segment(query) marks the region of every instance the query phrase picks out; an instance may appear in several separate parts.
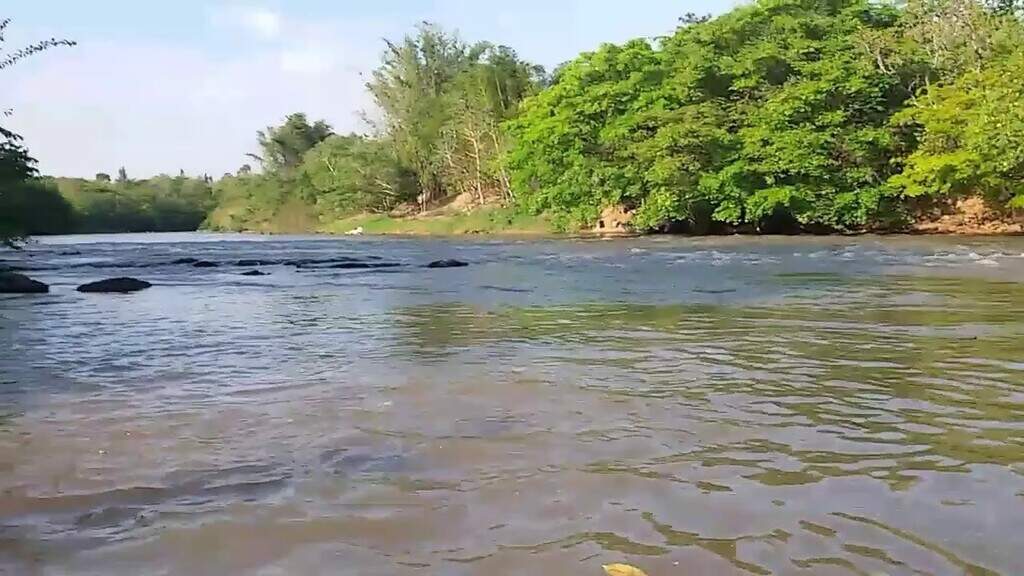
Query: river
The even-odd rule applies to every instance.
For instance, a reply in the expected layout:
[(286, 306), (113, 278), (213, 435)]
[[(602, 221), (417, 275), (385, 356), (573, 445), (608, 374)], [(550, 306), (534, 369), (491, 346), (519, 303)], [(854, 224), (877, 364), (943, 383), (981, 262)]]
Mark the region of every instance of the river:
[[(83, 575), (601, 575), (601, 564), (627, 561), (651, 575), (1024, 575), (1024, 238), (646, 238), (615, 241), (281, 237), (198, 234), (43, 237), (20, 254), (0, 254), (52, 286), (49, 295), (0, 297), (0, 574)], [(155, 287), (133, 295), (78, 294), (77, 284), (123, 274), (151, 281)], [(444, 257), (465, 260), (466, 268), (426, 269), (422, 265)], [(219, 266), (196, 269), (181, 258), (205, 259)], [(352, 262), (396, 265), (352, 270)], [(256, 267), (268, 276), (241, 276)]]

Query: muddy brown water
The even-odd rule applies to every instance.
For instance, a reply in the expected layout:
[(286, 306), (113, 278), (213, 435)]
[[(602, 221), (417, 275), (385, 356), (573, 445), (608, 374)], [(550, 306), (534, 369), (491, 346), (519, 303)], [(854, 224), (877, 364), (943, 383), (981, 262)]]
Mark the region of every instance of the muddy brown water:
[[(4, 259), (53, 286), (50, 295), (0, 297), (0, 575), (192, 575), (600, 575), (602, 563), (629, 562), (652, 575), (1024, 575), (1024, 239), (865, 238), (709, 239), (661, 238), (611, 241), (274, 238), (188, 234), (48, 238)], [(155, 283), (149, 291), (127, 296), (79, 294), (73, 288), (86, 281), (129, 274)], [(446, 257), (469, 261), (467, 269), (427, 270), (422, 265)], [(331, 268), (334, 262), (396, 263), (390, 268)], [(216, 262), (207, 270), (176, 262), (184, 257)], [(254, 267), (270, 275), (241, 277)]]

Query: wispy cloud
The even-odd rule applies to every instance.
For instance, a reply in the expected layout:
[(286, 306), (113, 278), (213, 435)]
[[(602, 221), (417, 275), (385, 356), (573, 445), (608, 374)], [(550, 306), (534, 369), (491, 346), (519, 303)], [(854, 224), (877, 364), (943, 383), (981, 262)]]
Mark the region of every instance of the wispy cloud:
[[(39, 160), (42, 172), (55, 175), (85, 176), (126, 166), (130, 174), (142, 176), (163, 172), (219, 175), (244, 163), (246, 151), (256, 151), (256, 130), (278, 123), (289, 113), (302, 111), (317, 119), (324, 118), (341, 132), (365, 128), (357, 112), (372, 106), (358, 71), (372, 66), (372, 58), (341, 42), (308, 47), (268, 46), (240, 53), (216, 56), (201, 50), (166, 45), (87, 42), (57, 57), (39, 58), (25, 66), (14, 68), (5, 81), (4, 105), (9, 103), (16, 113), (4, 123), (25, 136), (28, 147)], [(111, 73), (110, 62), (117, 62), (116, 73)]]
[(285, 25), (285, 20), (281, 14), (267, 7), (237, 4), (215, 6), (208, 11), (208, 17), (210, 22), (218, 28), (239, 30), (264, 40), (275, 40), (279, 38)]
[(281, 33), (282, 19), (278, 13), (262, 8), (254, 8), (248, 10), (243, 13), (242, 22), (247, 29), (267, 39), (273, 39), (278, 37)]
[(308, 46), (296, 48), (287, 48), (280, 53), (279, 62), (282, 72), (312, 76), (321, 75), (329, 71), (333, 66), (334, 58), (330, 51), (321, 47)]

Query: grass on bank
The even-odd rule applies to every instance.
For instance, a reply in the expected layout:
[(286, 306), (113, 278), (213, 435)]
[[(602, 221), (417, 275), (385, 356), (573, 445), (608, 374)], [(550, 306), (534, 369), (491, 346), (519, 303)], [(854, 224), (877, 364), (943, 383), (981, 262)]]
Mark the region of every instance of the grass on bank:
[(526, 214), (512, 208), (502, 207), (489, 207), (466, 213), (404, 217), (400, 218), (376, 214), (359, 215), (342, 219), (322, 225), (318, 231), (333, 234), (342, 234), (360, 228), (367, 234), (450, 235), (483, 234), (503, 234), (546, 235), (558, 233), (557, 229), (546, 216)]

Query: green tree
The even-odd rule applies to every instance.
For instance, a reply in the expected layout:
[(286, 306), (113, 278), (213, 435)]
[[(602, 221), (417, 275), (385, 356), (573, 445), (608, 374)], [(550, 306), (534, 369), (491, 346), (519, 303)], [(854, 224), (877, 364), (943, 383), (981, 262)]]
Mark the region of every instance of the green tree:
[(306, 153), (333, 133), (331, 126), (321, 119), (311, 125), (304, 113), (295, 113), (287, 116), (284, 123), (277, 127), (269, 127), (257, 133), (261, 154), (253, 156), (262, 163), (266, 171), (291, 171), (298, 167)]
[(506, 124), (516, 144), (509, 154), (509, 164), (513, 174), (513, 187), (517, 190), (524, 205), (537, 212), (548, 211), (567, 217), (574, 222), (593, 221), (605, 205), (623, 202), (632, 204), (640, 202), (648, 191), (643, 187), (642, 168), (633, 164), (623, 146), (629, 138), (629, 124), (637, 121), (639, 113), (663, 83), (665, 72), (660, 55), (645, 40), (634, 40), (622, 46), (605, 45), (595, 52), (584, 54), (561, 69), (554, 84), (523, 103), (520, 115)]
[(618, 46), (607, 45), (564, 67), (555, 84), (524, 104), (522, 115), (508, 124), (517, 142), (509, 158), (516, 184), (529, 208), (558, 212), (579, 223), (593, 222), (602, 207), (617, 203), (636, 209), (636, 225), (649, 230), (679, 219), (703, 230), (713, 223), (752, 224), (768, 228), (781, 217), (804, 227), (856, 228), (873, 217), (884, 200), (895, 141), (888, 119), (912, 95), (901, 74), (886, 73), (861, 45), (860, 34), (896, 29), (900, 11), (890, 6), (858, 0), (764, 0), (710, 20), (691, 18), (657, 48), (642, 40)]
[(417, 29), (416, 35), (408, 35), (400, 43), (386, 42), (387, 48), (382, 57), (382, 63), (374, 72), (367, 87), (383, 114), (382, 129), (393, 143), (399, 160), (416, 174), (424, 200), (429, 201), (444, 196), (441, 174), (444, 158), (440, 152), (444, 126), (451, 116), (446, 95), (455, 78), (466, 68), (473, 58), (471, 51), (459, 38), (448, 34), (433, 24), (423, 23)]
[(903, 124), (920, 127), (919, 144), (906, 161), (904, 171), (891, 179), (909, 197), (931, 196), (952, 197), (980, 194), (995, 203), (1024, 209), (1024, 50), (1015, 54), (977, 70), (970, 71), (949, 84), (934, 87), (916, 101), (916, 105), (901, 113), (897, 120)]
[(202, 178), (160, 175), (152, 178), (117, 182), (102, 179), (90, 180), (71, 178), (46, 179), (47, 183), (71, 206), (72, 218), (62, 226), (50, 227), (45, 233), (64, 232), (132, 232), (155, 231), (184, 231), (197, 230), (213, 207), (212, 187)]
[(453, 194), (472, 191), (482, 203), (492, 193), (509, 200), (512, 194), (508, 176), (498, 160), (507, 145), (500, 123), (515, 114), (522, 99), (535, 91), (543, 77), (543, 68), (522, 61), (512, 49), (483, 42), (471, 45), (431, 24), (425, 23), (399, 43), (388, 42), (381, 65), (374, 73), (368, 87), (383, 115), (381, 127), (401, 163), (417, 177), (422, 205)]
[[(39, 230), (35, 220), (45, 209), (53, 213), (55, 221), (66, 217), (66, 206), (60, 203), (53, 189), (40, 184), (36, 177), (35, 161), (21, 144), (21, 137), (0, 125), (0, 244), (13, 247), (17, 239)], [(6, 49), (5, 32), (11, 21), (8, 17), (0, 20), (0, 71), (8, 68), (27, 57), (57, 46), (75, 46), (73, 41), (52, 38), (10, 51)], [(0, 104), (0, 117), (8, 117), (13, 112)]]
[(374, 212), (391, 210), (399, 203), (415, 198), (416, 190), (413, 176), (401, 167), (389, 142), (353, 134), (346, 136), (332, 136), (307, 152), (301, 168), (304, 179), (322, 217), (345, 216), (360, 212)]
[(318, 223), (357, 211), (384, 211), (415, 197), (422, 208), (456, 194), (470, 194), (478, 203), (513, 202), (531, 211), (549, 213), (565, 226), (591, 225), (609, 205), (630, 209), (640, 231), (681, 226), (695, 232), (754, 228), (763, 232), (855, 230), (901, 222), (911, 197), (940, 198), (979, 193), (993, 200), (1020, 206), (1019, 111), (1020, 46), (1024, 45), (1019, 0), (912, 0), (898, 4), (859, 0), (759, 0), (714, 18), (687, 14), (670, 37), (605, 45), (558, 67), (551, 75), (519, 58), (513, 49), (484, 42), (470, 44), (427, 22), (399, 42), (389, 42), (367, 86), (380, 112), (375, 136), (328, 136), (329, 126), (309, 125), (304, 115), (291, 115), (283, 126), (260, 133), (264, 174), (254, 175), (243, 169), (215, 185), (217, 226), (273, 230), (281, 221)]
[(455, 78), (449, 90), (448, 101), (449, 116), (441, 130), (440, 150), (444, 161), (441, 172), (441, 182), (446, 193), (471, 193), (481, 205), (493, 198), (512, 201), (514, 197), (509, 176), (501, 160), (508, 148), (508, 139), (500, 124), (518, 112), (519, 103), (527, 96), (535, 92), (543, 75), (543, 69), (522, 61), (510, 47), (482, 44), (479, 60), (471, 64)]

